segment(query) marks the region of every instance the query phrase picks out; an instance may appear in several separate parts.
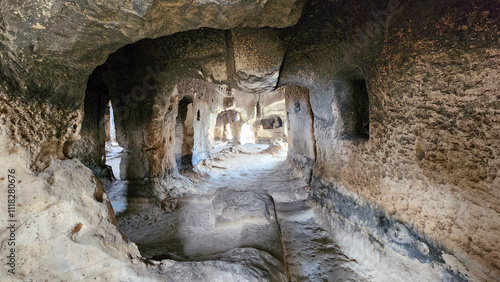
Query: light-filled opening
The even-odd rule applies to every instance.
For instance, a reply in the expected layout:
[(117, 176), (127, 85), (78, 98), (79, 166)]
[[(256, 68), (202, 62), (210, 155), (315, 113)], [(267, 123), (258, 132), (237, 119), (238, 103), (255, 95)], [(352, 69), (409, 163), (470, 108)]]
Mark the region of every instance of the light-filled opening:
[(240, 142), (242, 145), (249, 144), (254, 144), (255, 142), (252, 130), (250, 125), (246, 123), (242, 125), (242, 127), (240, 137)]

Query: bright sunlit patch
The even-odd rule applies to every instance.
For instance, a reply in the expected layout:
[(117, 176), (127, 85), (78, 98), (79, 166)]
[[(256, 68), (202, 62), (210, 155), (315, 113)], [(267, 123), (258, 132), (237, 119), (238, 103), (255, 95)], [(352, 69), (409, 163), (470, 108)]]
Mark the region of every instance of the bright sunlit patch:
[(225, 132), (227, 139), (228, 140), (232, 140), (233, 138), (233, 137), (232, 133), (231, 128), (229, 123), (225, 125), (226, 130)]
[(106, 165), (112, 166), (113, 173), (116, 179), (120, 177), (120, 169), (121, 153), (123, 149), (117, 141), (116, 136), (116, 128), (114, 118), (113, 108), (110, 101), (109, 105), (108, 103), (110, 113), (109, 122), (108, 127), (109, 125), (109, 134), (110, 132), (109, 140), (106, 140), (105, 144), (106, 154)]
[(116, 138), (116, 134), (113, 109), (111, 102), (110, 100), (108, 104), (109, 108), (110, 116), (109, 128), (110, 136), (110, 140), (106, 140), (113, 146), (118, 146), (118, 143)]
[(249, 124), (246, 123), (242, 125), (242, 129), (240, 135), (240, 142), (242, 145), (250, 143), (254, 144), (255, 142), (254, 138), (253, 137), (253, 133)]

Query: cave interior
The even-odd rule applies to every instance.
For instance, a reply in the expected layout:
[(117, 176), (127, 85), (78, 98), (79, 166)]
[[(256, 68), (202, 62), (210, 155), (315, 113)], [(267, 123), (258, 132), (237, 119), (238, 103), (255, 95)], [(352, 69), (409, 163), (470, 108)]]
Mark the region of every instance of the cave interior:
[[(439, 2), (428, 0), (338, 1), (334, 0), (200, 1), (189, 2), (141, 1), (76, 3), (53, 0), (50, 4), (32, 1), (26, 7), (9, 0), (0, 4), (0, 113), (2, 170), (10, 173), (0, 180), (9, 190), (0, 197), (6, 204), (15, 193), (17, 203), (15, 215), (2, 213), (2, 222), (6, 224), (9, 216), (16, 219), (16, 232), (0, 231), (2, 264), (13, 270), (0, 272), (0, 280), (13, 281), (28, 279), (134, 281), (499, 281), (500, 269), (500, 6), (497, 1), (448, 0)], [(19, 180), (15, 189), (8, 186), (12, 171)], [(10, 239), (15, 238), (15, 247), (3, 256)]]

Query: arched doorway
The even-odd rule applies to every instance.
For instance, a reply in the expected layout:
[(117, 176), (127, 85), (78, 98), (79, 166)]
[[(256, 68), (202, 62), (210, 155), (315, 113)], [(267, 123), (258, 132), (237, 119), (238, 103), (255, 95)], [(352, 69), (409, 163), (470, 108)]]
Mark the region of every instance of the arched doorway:
[(194, 132), (193, 123), (194, 119), (193, 106), (193, 100), (190, 96), (186, 96), (180, 100), (178, 110), (178, 114), (176, 119), (175, 134), (175, 146), (174, 153), (177, 166), (179, 170), (188, 170), (192, 168), (192, 151), (194, 143)]

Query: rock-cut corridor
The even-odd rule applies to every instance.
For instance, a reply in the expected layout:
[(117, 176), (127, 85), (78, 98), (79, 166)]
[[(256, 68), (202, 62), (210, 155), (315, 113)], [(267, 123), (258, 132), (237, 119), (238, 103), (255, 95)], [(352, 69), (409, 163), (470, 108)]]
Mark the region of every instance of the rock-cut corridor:
[(451, 281), (500, 281), (500, 65), (500, 8), (498, 0), (258, 0), (126, 0), (120, 1), (2, 0), (0, 8), (0, 281)]
[[(345, 255), (323, 227), (318, 223), (319, 215), (313, 209), (314, 204), (307, 200), (309, 186), (299, 177), (295, 176), (285, 163), (286, 153), (281, 150), (279, 154), (261, 153), (267, 145), (240, 146), (245, 153), (232, 153), (229, 149), (234, 147), (227, 145), (222, 147), (224, 151), (218, 153), (220, 161), (215, 163), (209, 179), (200, 179), (196, 187), (196, 192), (180, 198), (174, 212), (167, 212), (158, 207), (128, 211), (118, 215), (118, 226), (137, 244), (142, 255), (159, 261), (166, 260), (179, 261), (223, 259), (231, 254), (235, 248), (250, 248), (264, 251), (272, 255), (264, 260), (263, 266), (255, 265), (253, 271), (261, 271), (257, 267), (265, 269), (260, 279), (266, 280), (271, 273), (272, 280), (286, 280), (286, 275), (292, 281), (370, 281), (375, 272)], [(169, 278), (173, 281), (185, 279), (190, 280), (218, 280), (217, 274), (208, 272), (203, 274), (178, 271)], [(229, 278), (233, 281), (243, 279), (235, 274)], [(250, 254), (240, 259), (256, 259)], [(118, 201), (120, 196), (109, 191)]]

